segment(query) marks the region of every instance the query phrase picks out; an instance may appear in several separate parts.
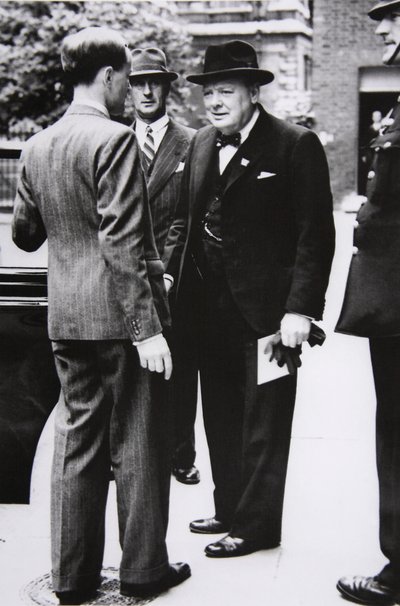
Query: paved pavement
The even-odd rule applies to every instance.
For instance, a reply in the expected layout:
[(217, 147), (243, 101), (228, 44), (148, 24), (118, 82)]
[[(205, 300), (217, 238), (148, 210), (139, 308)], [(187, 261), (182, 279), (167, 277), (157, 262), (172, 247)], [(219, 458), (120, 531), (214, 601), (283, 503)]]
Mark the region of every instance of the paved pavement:
[[(336, 579), (344, 574), (374, 574), (385, 563), (379, 551), (377, 519), (377, 485), (374, 457), (374, 396), (367, 341), (332, 333), (340, 306), (350, 254), (353, 215), (336, 212), (338, 243), (323, 326), (329, 336), (322, 349), (305, 347), (300, 376), (285, 500), (283, 541), (280, 548), (229, 560), (214, 560), (204, 557), (203, 548), (209, 541), (206, 536), (189, 534), (187, 527), (190, 520), (213, 514), (211, 481), (207, 451), (200, 414), (197, 423), (198, 463), (203, 479), (198, 486), (184, 486), (172, 480), (170, 527), (168, 541), (171, 561), (185, 560), (191, 564), (193, 576), (186, 583), (154, 599), (157, 606), (337, 606), (345, 605), (335, 589)], [(58, 603), (49, 592), (29, 599), (27, 587), (38, 585), (50, 569), (49, 548), (49, 479), (52, 439), (52, 417), (44, 430), (38, 449), (33, 472), (31, 505), (0, 505), (0, 606), (11, 606)], [(108, 507), (105, 567), (118, 567), (119, 557), (113, 482)], [(96, 604), (136, 603), (103, 596)], [(10, 262), (3, 257), (3, 264)]]

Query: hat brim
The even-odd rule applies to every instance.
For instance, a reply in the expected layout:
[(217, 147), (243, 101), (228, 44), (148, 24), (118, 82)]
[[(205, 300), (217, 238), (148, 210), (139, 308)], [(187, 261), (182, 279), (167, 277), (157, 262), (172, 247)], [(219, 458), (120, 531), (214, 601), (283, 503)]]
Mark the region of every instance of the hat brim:
[(199, 74), (191, 74), (185, 77), (187, 81), (197, 84), (203, 84), (208, 81), (215, 79), (221, 76), (229, 78), (229, 76), (243, 76), (250, 80), (256, 82), (260, 85), (264, 85), (268, 84), (274, 80), (274, 74), (270, 71), (257, 68), (233, 68), (229, 69), (216, 71)]
[(155, 76), (172, 81), (176, 80), (179, 76), (178, 73), (170, 71), (152, 70), (142, 70), (140, 71), (132, 71), (129, 75), (129, 80), (133, 79), (148, 76)]
[(396, 6), (400, 8), (400, 1), (398, 0), (393, 0), (393, 1), (382, 6), (377, 6), (373, 8), (368, 12), (368, 16), (372, 19), (376, 21), (379, 21), (383, 19), (385, 15), (386, 14), (392, 10)]

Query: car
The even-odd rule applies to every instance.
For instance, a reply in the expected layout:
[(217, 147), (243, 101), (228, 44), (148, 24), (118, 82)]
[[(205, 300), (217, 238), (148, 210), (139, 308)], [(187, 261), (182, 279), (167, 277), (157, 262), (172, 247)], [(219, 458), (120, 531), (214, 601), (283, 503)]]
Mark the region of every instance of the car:
[[(31, 473), (37, 446), (44, 426), (59, 398), (60, 386), (55, 367), (51, 345), (47, 331), (47, 267), (4, 266), (0, 264), (0, 503), (28, 504), (30, 500)], [(18, 160), (22, 147), (20, 143), (0, 142), (0, 226), (3, 261), (16, 260), (20, 263), (26, 261), (27, 265), (35, 261), (36, 257), (18, 250), (11, 241), (11, 213), (18, 172)], [(45, 258), (41, 254), (40, 261)]]
[(43, 268), (0, 267), (0, 503), (29, 503), (32, 466), (38, 442), (44, 426), (59, 398), (60, 386), (54, 363), (51, 345), (47, 332), (47, 270)]

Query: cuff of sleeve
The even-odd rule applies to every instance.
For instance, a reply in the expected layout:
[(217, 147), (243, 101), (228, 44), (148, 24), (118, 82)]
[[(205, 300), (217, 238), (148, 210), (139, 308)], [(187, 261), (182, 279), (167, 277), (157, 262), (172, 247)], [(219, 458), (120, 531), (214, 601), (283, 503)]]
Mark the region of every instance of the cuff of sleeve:
[(170, 281), (171, 282), (171, 286), (175, 285), (174, 284), (174, 280), (173, 276), (167, 273), (164, 273), (163, 275), (164, 279), (166, 279)]
[(314, 321), (315, 319), (316, 318), (303, 314), (298, 313), (296, 312), (290, 311), (286, 312), (288, 313), (302, 317), (309, 319), (310, 321)]
[(160, 334), (162, 334), (161, 332), (157, 334), (147, 338), (141, 341), (134, 341), (131, 343), (135, 346), (139, 345), (153, 341), (158, 338)]

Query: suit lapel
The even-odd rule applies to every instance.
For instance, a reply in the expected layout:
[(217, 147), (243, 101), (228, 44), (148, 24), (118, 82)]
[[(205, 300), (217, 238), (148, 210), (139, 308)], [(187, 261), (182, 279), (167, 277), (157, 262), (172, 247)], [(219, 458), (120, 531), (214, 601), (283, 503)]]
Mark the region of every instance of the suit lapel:
[(198, 200), (203, 201), (208, 188), (212, 185), (210, 175), (214, 174), (212, 164), (218, 161), (218, 155), (216, 152), (216, 148), (217, 130), (214, 128), (210, 128), (203, 140), (199, 143), (197, 152), (191, 163), (192, 167), (192, 191), (195, 196), (196, 204)]
[(154, 160), (154, 164), (150, 175), (148, 179), (148, 190), (150, 199), (156, 196), (158, 192), (162, 189), (167, 181), (176, 170), (185, 150), (186, 141), (181, 136), (179, 131), (171, 119), (168, 124), (167, 130), (163, 138)]

